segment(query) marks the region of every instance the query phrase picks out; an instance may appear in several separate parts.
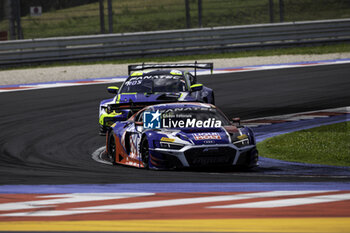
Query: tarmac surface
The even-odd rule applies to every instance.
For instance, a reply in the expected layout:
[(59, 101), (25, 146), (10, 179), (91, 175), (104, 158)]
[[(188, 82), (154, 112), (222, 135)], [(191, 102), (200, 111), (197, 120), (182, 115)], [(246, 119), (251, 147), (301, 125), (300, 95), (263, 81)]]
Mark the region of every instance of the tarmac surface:
[[(97, 184), (120, 183), (156, 183), (205, 182), (209, 183), (232, 182), (292, 182), (349, 181), (349, 176), (326, 176), (318, 174), (311, 175), (307, 172), (297, 174), (293, 173), (293, 163), (283, 168), (267, 166), (262, 166), (251, 171), (150, 171), (120, 166), (111, 166), (93, 161), (90, 155), (98, 148), (104, 145), (105, 138), (98, 136), (98, 109), (99, 101), (110, 97), (106, 90), (107, 84), (96, 85), (57, 88), (4, 93), (0, 93), (0, 105), (2, 109), (0, 117), (0, 184)], [(350, 64), (320, 66), (235, 73), (200, 77), (199, 82), (214, 89), (217, 106), (223, 110), (229, 117), (239, 116), (244, 119), (347, 106), (350, 106), (350, 81), (349, 77), (350, 69)], [(273, 172), (280, 168), (280, 173)]]

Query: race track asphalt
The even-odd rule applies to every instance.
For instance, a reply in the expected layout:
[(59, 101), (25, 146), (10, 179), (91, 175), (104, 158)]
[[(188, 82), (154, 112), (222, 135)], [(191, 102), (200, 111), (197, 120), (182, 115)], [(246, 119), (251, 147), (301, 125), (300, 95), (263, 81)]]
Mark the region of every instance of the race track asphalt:
[[(98, 163), (91, 158), (92, 152), (104, 144), (104, 138), (98, 135), (98, 109), (99, 101), (111, 97), (106, 90), (107, 84), (92, 85), (0, 93), (0, 104), (1, 108), (0, 121), (0, 185), (7, 184), (96, 184), (119, 183), (165, 183), (188, 182), (275, 182), (345, 181), (348, 177), (309, 176), (291, 175), (269, 175), (264, 173), (264, 169), (259, 168), (249, 171), (151, 171), (120, 166), (114, 166)], [(350, 106), (350, 64), (307, 67), (235, 73), (200, 77), (198, 81), (215, 90), (216, 104), (230, 117), (239, 116), (243, 119), (347, 106)]]

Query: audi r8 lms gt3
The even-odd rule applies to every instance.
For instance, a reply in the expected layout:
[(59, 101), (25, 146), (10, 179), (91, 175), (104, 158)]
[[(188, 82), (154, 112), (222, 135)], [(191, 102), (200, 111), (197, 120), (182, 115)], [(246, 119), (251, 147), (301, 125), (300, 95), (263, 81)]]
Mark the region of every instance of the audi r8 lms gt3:
[(241, 166), (248, 168), (254, 167), (258, 165), (258, 153), (253, 132), (250, 128), (241, 126), (236, 126), (218, 109), (214, 105), (201, 103), (178, 103), (159, 104), (146, 107), (136, 113), (126, 121), (119, 121), (114, 123), (111, 127), (106, 136), (106, 150), (114, 164), (123, 164), (141, 168), (160, 169), (166, 169), (196, 167)]
[[(108, 88), (109, 93), (116, 94), (114, 98), (104, 100), (100, 103), (99, 114), (100, 135), (105, 135), (107, 128), (116, 121), (126, 120), (132, 113), (127, 106), (136, 104), (141, 107), (153, 104), (160, 103), (180, 101), (191, 101), (209, 103), (214, 104), (214, 94), (213, 90), (209, 88), (197, 83), (197, 69), (208, 69), (213, 70), (213, 63), (197, 63), (191, 64), (184, 63), (180, 64), (153, 64), (129, 65), (129, 76), (120, 88), (113, 86)], [(115, 103), (124, 105), (114, 111), (108, 111), (108, 106)], [(176, 68), (194, 68), (194, 75), (187, 71), (176, 70)], [(147, 69), (158, 69), (151, 71)]]

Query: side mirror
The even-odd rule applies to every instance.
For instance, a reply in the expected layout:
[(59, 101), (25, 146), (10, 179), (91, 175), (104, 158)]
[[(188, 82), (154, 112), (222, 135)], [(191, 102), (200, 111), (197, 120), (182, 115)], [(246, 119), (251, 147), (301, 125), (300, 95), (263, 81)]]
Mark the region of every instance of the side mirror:
[(108, 92), (112, 94), (117, 94), (119, 89), (118, 87), (114, 86), (109, 86), (107, 89)]
[(232, 123), (238, 123), (239, 126), (241, 123), (241, 119), (238, 117), (234, 118), (232, 118)]
[(195, 85), (191, 85), (190, 88), (192, 92), (201, 91), (203, 88), (203, 84), (193, 84)]

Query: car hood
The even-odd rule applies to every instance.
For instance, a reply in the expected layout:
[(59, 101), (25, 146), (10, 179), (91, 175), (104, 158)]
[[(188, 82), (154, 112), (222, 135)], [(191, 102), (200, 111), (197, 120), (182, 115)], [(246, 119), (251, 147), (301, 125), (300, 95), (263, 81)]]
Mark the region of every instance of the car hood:
[(171, 139), (175, 139), (174, 143), (179, 143), (199, 145), (218, 144), (226, 144), (231, 142), (230, 137), (227, 131), (222, 127), (220, 128), (178, 128), (162, 130), (157, 132), (163, 137), (166, 137)]
[(189, 139), (196, 145), (209, 144), (226, 144), (230, 142), (230, 139), (226, 131), (222, 128), (184, 128), (186, 129), (181, 129), (180, 134), (184, 135)]

